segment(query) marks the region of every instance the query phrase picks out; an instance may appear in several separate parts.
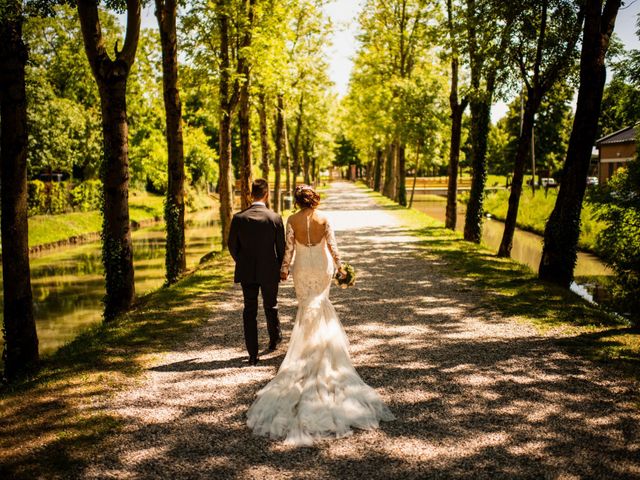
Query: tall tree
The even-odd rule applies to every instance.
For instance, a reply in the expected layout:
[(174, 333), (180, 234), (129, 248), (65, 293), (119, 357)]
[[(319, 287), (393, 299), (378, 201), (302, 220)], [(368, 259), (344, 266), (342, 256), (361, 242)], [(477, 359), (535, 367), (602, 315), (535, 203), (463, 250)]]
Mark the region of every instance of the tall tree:
[(274, 211), (279, 212), (281, 205), (281, 179), (282, 159), (284, 151), (284, 94), (280, 93), (277, 96), (276, 118), (275, 133), (275, 147), (274, 166), (275, 178), (274, 187), (273, 206)]
[(266, 94), (262, 91), (258, 96), (259, 103), (258, 108), (261, 145), (261, 167), (262, 177), (267, 181), (269, 177), (270, 163), (270, 156), (269, 133), (267, 107)]
[(239, 109), (238, 113), (240, 140), (240, 192), (242, 209), (248, 208), (251, 203), (252, 161), (250, 97), (251, 77), (250, 52), (252, 40), (252, 31), (254, 27), (254, 18), (255, 0), (242, 0), (242, 32), (237, 64), (238, 74), (241, 78), (241, 83), (239, 95)]
[(304, 106), (304, 90), (300, 95), (298, 105), (298, 111), (296, 117), (296, 126), (293, 144), (293, 182), (292, 189), (295, 190), (297, 183), (297, 177), (300, 171), (300, 149), (301, 143), (300, 141), (303, 124)]
[[(492, 2), (488, 0), (466, 0), (465, 22), (467, 39), (464, 43), (469, 62), (471, 91), (469, 103), (471, 116), (470, 128), (472, 180), (464, 227), (464, 240), (480, 243), (482, 236), (483, 201), (487, 172), (486, 155), (490, 121), (490, 112), (494, 96), (505, 62), (505, 53), (511, 37), (512, 18), (506, 17), (501, 10), (505, 6), (500, 2)], [(491, 18), (492, 22), (487, 22), (486, 18)]]
[(580, 217), (591, 157), (592, 146), (595, 140), (606, 75), (605, 59), (617, 14), (621, 4), (621, 0), (585, 0), (585, 16), (580, 63), (580, 83), (576, 111), (565, 162), (562, 170), (559, 193), (553, 210), (545, 227), (543, 250), (539, 270), (539, 277), (544, 280), (558, 284), (566, 288), (570, 287), (577, 258), (577, 244), (580, 231)]
[(515, 29), (517, 40), (513, 47), (513, 59), (517, 65), (526, 90), (526, 100), (522, 117), (522, 124), (514, 164), (513, 174), (504, 231), (498, 253), (499, 257), (510, 257), (512, 248), (526, 161), (531, 156), (531, 146), (535, 116), (544, 98), (556, 83), (569, 73), (574, 62), (576, 47), (583, 21), (583, 12), (580, 7), (576, 13), (576, 3), (572, 0), (533, 0), (527, 4), (519, 3), (518, 10), (512, 13), (518, 17)]
[(1, 201), (1, 227), (4, 307), (4, 375), (9, 380), (13, 380), (22, 372), (36, 365), (39, 359), (38, 342), (34, 318), (29, 264), (27, 210), (27, 106), (25, 88), (25, 68), (28, 53), (22, 38), (23, 12), (21, 0), (9, 0), (0, 7), (0, 161)]
[(232, 119), (234, 110), (238, 102), (238, 82), (232, 83), (230, 53), (232, 46), (230, 42), (230, 18), (228, 1), (218, 0), (216, 4), (219, 32), (219, 48), (218, 52), (220, 64), (219, 85), (220, 116), (219, 123), (219, 173), (220, 217), (222, 232), (222, 248), (226, 250), (233, 208), (233, 187), (231, 162), (232, 158)]
[(184, 153), (182, 129), (182, 112), (181, 101), (178, 88), (178, 63), (176, 21), (177, 13), (177, 0), (156, 0), (156, 15), (159, 27), (162, 51), (163, 89), (166, 123), (166, 135), (168, 150), (168, 179), (165, 206), (165, 223), (167, 232), (165, 266), (167, 284), (173, 284), (186, 269), (184, 218), (185, 211), (184, 194)]
[(388, 1), (370, 0), (366, 5), (360, 18), (362, 33), (359, 38), (362, 44), (357, 61), (359, 68), (366, 69), (366, 75), (375, 77), (376, 81), (383, 82), (385, 108), (390, 118), (387, 134), (390, 138), (387, 153), (383, 186), (383, 194), (406, 206), (406, 172), (404, 168), (407, 131), (404, 110), (406, 109), (416, 68), (426, 59), (431, 60), (423, 55), (426, 51), (430, 35), (427, 19), (437, 14), (433, 11), (435, 2), (422, 2), (411, 0), (398, 0)]
[(106, 43), (102, 34), (97, 0), (78, 0), (77, 4), (86, 54), (99, 89), (101, 104), (104, 145), (104, 158), (102, 166), (103, 196), (103, 225), (102, 232), (103, 254), (106, 282), (105, 308), (104, 315), (106, 320), (110, 320), (117, 314), (130, 308), (135, 296), (132, 246), (128, 204), (129, 172), (128, 141), (128, 128), (126, 102), (126, 85), (130, 70), (135, 58), (140, 30), (141, 10), (140, 0), (126, 0), (127, 22), (125, 39), (122, 50), (114, 49), (114, 59), (112, 60), (106, 50)]
[(454, 17), (453, 4), (452, 0), (447, 0), (447, 26), (450, 43), (451, 53), (451, 83), (449, 99), (449, 104), (451, 111), (451, 129), (448, 174), (447, 197), (445, 227), (455, 231), (457, 220), (457, 185), (462, 129), (462, 116), (468, 104), (468, 97), (466, 96), (460, 101), (458, 96), (459, 82), (459, 63), (458, 40), (454, 23)]

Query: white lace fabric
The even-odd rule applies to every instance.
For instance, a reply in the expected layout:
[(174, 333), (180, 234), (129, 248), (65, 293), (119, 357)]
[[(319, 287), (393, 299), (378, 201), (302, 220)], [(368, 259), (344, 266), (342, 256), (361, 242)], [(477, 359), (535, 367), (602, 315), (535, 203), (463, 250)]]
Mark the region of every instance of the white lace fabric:
[(249, 409), (247, 423), (254, 433), (277, 439), (284, 439), (288, 445), (310, 445), (319, 437), (342, 437), (352, 434), (351, 428), (369, 429), (378, 427), (380, 420), (392, 420), (394, 416), (382, 401), (378, 394), (361, 379), (352, 364), (348, 350), (349, 344), (346, 334), (329, 299), (329, 292), (335, 267), (340, 266), (340, 257), (333, 230), (328, 222), (322, 241), (315, 245), (306, 245), (296, 240), (291, 226), (287, 224), (285, 256), (282, 271), (287, 272), (295, 253), (295, 261), (291, 267), (298, 306), (298, 310), (287, 353), (277, 374), (257, 395), (257, 399)]
[[(307, 243), (305, 244), (296, 240), (294, 231), (290, 223), (287, 223), (285, 237), (286, 244), (284, 257), (281, 267), (281, 272), (289, 273), (290, 267), (296, 251), (296, 243), (308, 248), (313, 247), (309, 238), (309, 218), (307, 218)], [(325, 231), (323, 239), (326, 243), (328, 249), (336, 269), (340, 268), (341, 264), (341, 258), (333, 229), (329, 221), (326, 221), (325, 226)], [(321, 241), (318, 245), (322, 243)]]

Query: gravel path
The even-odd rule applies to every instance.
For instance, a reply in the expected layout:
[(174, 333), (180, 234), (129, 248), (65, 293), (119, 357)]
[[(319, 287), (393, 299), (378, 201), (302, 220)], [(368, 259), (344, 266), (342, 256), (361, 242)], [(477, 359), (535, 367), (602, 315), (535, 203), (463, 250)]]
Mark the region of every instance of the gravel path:
[[(295, 448), (251, 435), (245, 425), (245, 414), (257, 391), (271, 379), (283, 359), (295, 312), (293, 289), (290, 280), (281, 288), (280, 303), (285, 341), (279, 351), (263, 356), (258, 368), (247, 367), (242, 337), (240, 288), (229, 290), (223, 307), (180, 348), (161, 358), (136, 387), (115, 399), (109, 408), (125, 419), (125, 430), (107, 440), (101, 457), (84, 472), (88, 478), (270, 479), (301, 478), (369, 479), (456, 478), (640, 478), (639, 411), (631, 400), (634, 385), (582, 359), (567, 355), (552, 338), (541, 336), (530, 326), (479, 307), (481, 291), (450, 279), (439, 260), (426, 260), (417, 241), (390, 211), (380, 207), (353, 185), (338, 182), (328, 191), (324, 209), (333, 221), (343, 255), (358, 270), (358, 284), (350, 290), (332, 289), (332, 298), (351, 341), (352, 358), (362, 378), (379, 391), (398, 419), (376, 431), (358, 432), (346, 439), (324, 441), (308, 448)], [(260, 339), (265, 348), (268, 341), (264, 319), (260, 316)]]

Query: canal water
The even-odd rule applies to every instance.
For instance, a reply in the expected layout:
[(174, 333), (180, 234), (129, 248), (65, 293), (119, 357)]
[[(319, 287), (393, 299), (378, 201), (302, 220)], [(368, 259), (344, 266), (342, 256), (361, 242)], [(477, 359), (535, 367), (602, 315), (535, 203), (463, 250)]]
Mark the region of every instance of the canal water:
[[(43, 253), (31, 258), (31, 280), (37, 329), (41, 353), (50, 353), (73, 338), (82, 330), (101, 321), (104, 283), (100, 240), (89, 243), (60, 248)], [(165, 278), (165, 232), (163, 223), (133, 231), (132, 237), (134, 252), (135, 284), (137, 294), (144, 294), (163, 285)], [(193, 268), (206, 253), (219, 248), (220, 238), (217, 209), (209, 209), (186, 215), (186, 254), (187, 268)], [(0, 323), (2, 318), (2, 299), (0, 295)], [(3, 342), (0, 337), (0, 349)], [(0, 292), (2, 287), (0, 275)]]
[[(598, 302), (608, 297), (607, 290), (603, 289), (601, 283), (602, 277), (612, 275), (611, 270), (599, 259), (594, 255), (584, 252), (579, 252), (575, 272), (576, 281), (572, 286), (572, 290), (587, 300)], [(542, 252), (543, 239), (540, 235), (516, 229), (513, 242), (512, 258), (527, 265), (534, 271), (538, 270)], [(483, 243), (492, 250), (497, 252), (501, 241), (504, 228), (504, 223), (495, 219), (485, 218), (483, 224)], [(412, 207), (444, 223), (446, 202), (442, 201), (416, 199)], [(462, 231), (464, 227), (465, 215), (464, 205), (459, 204), (456, 230)]]

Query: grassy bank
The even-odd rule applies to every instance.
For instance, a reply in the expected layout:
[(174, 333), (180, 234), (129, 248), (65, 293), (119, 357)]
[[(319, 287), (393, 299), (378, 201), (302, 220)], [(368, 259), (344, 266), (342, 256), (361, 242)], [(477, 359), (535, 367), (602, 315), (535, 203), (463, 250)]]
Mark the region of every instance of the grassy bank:
[[(550, 189), (546, 195), (544, 190), (536, 190), (535, 197), (529, 188), (525, 188), (520, 199), (518, 214), (517, 226), (522, 229), (543, 235), (546, 222), (552, 211), (556, 201), (557, 195), (557, 189)], [(595, 242), (597, 236), (604, 226), (593, 218), (590, 204), (584, 203), (582, 213), (581, 231), (579, 241), (579, 248), (596, 253)], [(509, 190), (501, 190), (487, 195), (484, 205), (485, 211), (497, 219), (503, 220), (507, 217)]]
[[(29, 247), (35, 247), (62, 241), (75, 237), (79, 237), (99, 233), (102, 227), (102, 217), (99, 211), (92, 211), (88, 212), (74, 212), (56, 215), (38, 215), (29, 218)], [(164, 196), (137, 191), (131, 191), (129, 201), (129, 211), (132, 224), (142, 224), (149, 221), (162, 219), (164, 214)], [(201, 194), (195, 203), (200, 206), (210, 204), (211, 201)]]
[(190, 275), (171, 287), (158, 290), (140, 299), (135, 310), (106, 325), (99, 325), (84, 333), (43, 361), (43, 368), (34, 377), (0, 391), (0, 467), (0, 478), (79, 478), (83, 466), (90, 461), (100, 440), (120, 428), (120, 420), (104, 409), (103, 405), (118, 392), (132, 384), (136, 378), (152, 361), (182, 342), (195, 327), (204, 323), (211, 315), (220, 292), (231, 284), (233, 262), (227, 254), (216, 257), (200, 266)]
[(573, 351), (596, 361), (602, 362), (640, 380), (640, 331), (629, 327), (624, 321), (605, 312), (596, 306), (588, 303), (573, 293), (555, 286), (541, 282), (527, 266), (510, 259), (499, 258), (483, 247), (463, 240), (462, 234), (444, 228), (442, 223), (417, 210), (404, 208), (376, 192), (366, 189), (376, 200), (394, 211), (420, 240), (424, 257), (440, 260), (432, 263), (433, 267), (442, 269), (446, 275), (458, 279), (462, 288), (478, 288), (482, 290), (484, 302), (481, 306), (489, 311), (497, 311), (507, 317), (533, 324), (542, 334), (557, 337), (557, 341)]

